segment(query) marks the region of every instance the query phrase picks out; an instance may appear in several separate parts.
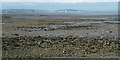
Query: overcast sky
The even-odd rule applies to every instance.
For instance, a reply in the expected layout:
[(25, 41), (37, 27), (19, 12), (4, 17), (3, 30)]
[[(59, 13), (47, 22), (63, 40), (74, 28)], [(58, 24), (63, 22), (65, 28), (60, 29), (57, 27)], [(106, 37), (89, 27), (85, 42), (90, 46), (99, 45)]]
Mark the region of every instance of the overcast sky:
[(50, 2), (54, 3), (52, 2), (57, 3), (70, 3), (83, 2), (118, 2), (120, 0), (0, 0), (3, 2)]

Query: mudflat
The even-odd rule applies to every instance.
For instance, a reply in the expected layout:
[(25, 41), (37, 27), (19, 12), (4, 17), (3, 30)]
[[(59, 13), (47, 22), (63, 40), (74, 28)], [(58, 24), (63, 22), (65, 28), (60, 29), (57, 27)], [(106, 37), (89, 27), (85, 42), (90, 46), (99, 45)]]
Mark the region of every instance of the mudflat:
[(36, 57), (102, 57), (100, 58), (109, 57), (119, 57), (118, 41), (120, 40), (118, 37), (118, 25), (119, 23), (117, 19), (117, 15), (72, 15), (66, 14), (68, 15), (60, 14), (45, 15), (33, 14), (21, 14), (23, 15), (17, 14), (3, 14), (2, 31), (2, 40), (3, 58), (17, 58)]

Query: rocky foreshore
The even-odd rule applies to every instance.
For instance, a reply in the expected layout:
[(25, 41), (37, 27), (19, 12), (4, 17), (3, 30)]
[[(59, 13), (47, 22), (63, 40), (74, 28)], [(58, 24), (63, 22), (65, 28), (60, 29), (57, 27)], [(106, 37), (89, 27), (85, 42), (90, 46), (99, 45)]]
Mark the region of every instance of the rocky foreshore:
[(34, 37), (28, 36), (22, 36), (16, 35), (16, 37), (4, 37), (3, 36), (2, 41), (3, 57), (6, 58), (10, 57), (14, 58), (27, 57), (118, 57), (118, 40), (120, 40), (120, 39), (116, 38), (112, 38), (110, 39), (106, 38), (102, 38), (98, 37), (93, 39), (94, 38), (80, 37), (76, 36), (75, 38), (75, 36), (59, 37), (52, 37), (38, 36)]

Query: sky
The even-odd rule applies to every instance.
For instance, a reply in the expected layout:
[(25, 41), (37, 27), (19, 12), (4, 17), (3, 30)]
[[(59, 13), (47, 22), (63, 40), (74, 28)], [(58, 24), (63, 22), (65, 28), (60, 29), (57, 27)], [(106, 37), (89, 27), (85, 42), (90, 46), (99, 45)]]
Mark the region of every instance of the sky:
[(52, 2), (57, 3), (71, 3), (84, 2), (118, 2), (120, 0), (0, 0), (3, 2), (47, 2), (54, 3)]
[(33, 9), (48, 10), (52, 10), (67, 9), (71, 9), (84, 10), (99, 11), (109, 11), (107, 10), (112, 11), (117, 11), (118, 9), (118, 1), (120, 0), (1, 0), (2, 2), (2, 9)]
[(3, 2), (2, 5), (2, 9), (29, 9), (44, 10), (53, 10), (68, 9), (73, 9), (82, 10), (97, 11), (117, 11), (118, 9), (118, 3), (116, 2), (84, 2), (70, 3), (53, 3), (43, 2), (45, 3), (37, 2)]

